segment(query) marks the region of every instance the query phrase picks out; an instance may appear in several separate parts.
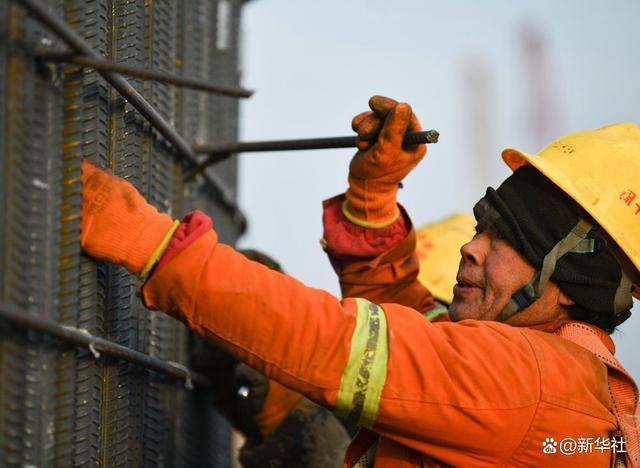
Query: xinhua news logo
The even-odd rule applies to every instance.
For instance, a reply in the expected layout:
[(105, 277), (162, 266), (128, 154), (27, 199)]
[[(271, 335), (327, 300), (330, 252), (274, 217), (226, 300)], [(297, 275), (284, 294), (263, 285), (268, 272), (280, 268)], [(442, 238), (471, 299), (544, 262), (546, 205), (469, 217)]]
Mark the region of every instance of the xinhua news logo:
[(555, 454), (559, 452), (563, 455), (568, 456), (579, 454), (602, 453), (606, 452), (621, 453), (626, 453), (626, 444), (623, 438), (591, 437), (565, 438), (558, 442), (552, 437), (547, 437), (542, 442), (542, 451), (546, 454)]

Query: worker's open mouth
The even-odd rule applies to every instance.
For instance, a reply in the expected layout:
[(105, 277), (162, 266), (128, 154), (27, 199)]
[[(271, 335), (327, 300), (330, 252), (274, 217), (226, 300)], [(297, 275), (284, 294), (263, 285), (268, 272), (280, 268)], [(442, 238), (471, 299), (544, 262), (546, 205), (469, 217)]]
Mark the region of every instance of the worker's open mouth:
[(457, 282), (454, 287), (454, 295), (463, 295), (467, 293), (471, 293), (473, 291), (478, 289), (482, 289), (482, 285), (481, 287), (477, 282), (472, 281), (468, 278), (463, 276), (457, 276)]
[(482, 287), (479, 281), (474, 281), (469, 278), (469, 277), (461, 275), (458, 275), (456, 278), (457, 284), (456, 282), (456, 286), (463, 288), (482, 288)]

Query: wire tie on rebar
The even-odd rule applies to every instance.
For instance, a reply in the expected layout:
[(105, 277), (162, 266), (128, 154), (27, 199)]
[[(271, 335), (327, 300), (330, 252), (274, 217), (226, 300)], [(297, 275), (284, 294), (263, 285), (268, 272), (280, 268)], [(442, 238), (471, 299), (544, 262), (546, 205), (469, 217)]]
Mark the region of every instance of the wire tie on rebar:
[(100, 358), (101, 354), (95, 347), (98, 338), (89, 332), (88, 330), (70, 326), (63, 325), (63, 328), (76, 332), (80, 332), (88, 337), (90, 340), (87, 347), (97, 361)]
[(96, 339), (95, 336), (89, 344), (88, 347), (90, 351), (93, 355), (96, 360), (100, 358), (100, 353), (95, 347)]
[(167, 362), (168, 364), (185, 372), (185, 381), (184, 385), (187, 390), (193, 390), (194, 388), (191, 371), (189, 368), (182, 364), (177, 362), (168, 360)]

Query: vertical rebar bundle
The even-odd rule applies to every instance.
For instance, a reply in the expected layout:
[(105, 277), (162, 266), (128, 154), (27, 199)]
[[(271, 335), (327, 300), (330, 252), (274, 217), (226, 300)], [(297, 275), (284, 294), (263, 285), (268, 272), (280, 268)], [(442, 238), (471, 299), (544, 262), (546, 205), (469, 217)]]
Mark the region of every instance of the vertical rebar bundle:
[[(194, 339), (183, 325), (165, 315), (145, 310), (137, 293), (141, 283), (118, 267), (95, 262), (80, 251), (81, 160), (86, 157), (132, 182), (153, 205), (177, 218), (198, 207), (216, 216), (222, 236), (232, 243), (243, 228), (244, 220), (233, 195), (236, 161), (232, 158), (194, 182), (184, 183), (183, 172), (199, 163), (188, 141), (236, 140), (238, 96), (214, 95), (136, 76), (126, 79), (102, 64), (109, 61), (136, 70), (162, 70), (172, 77), (192, 77), (192, 84), (225, 83), (237, 92), (237, 27), (242, 0), (147, 1), (139, 0), (18, 0), (0, 3), (0, 123), (4, 131), (0, 154), (0, 246), (0, 466), (229, 466), (228, 425), (213, 409), (210, 388), (185, 389), (183, 378), (189, 375), (196, 384), (211, 377), (189, 371)], [(226, 26), (231, 35), (227, 50), (217, 49), (217, 5), (224, 2), (231, 9)], [(43, 49), (71, 51), (97, 63), (52, 63), (37, 53)]]

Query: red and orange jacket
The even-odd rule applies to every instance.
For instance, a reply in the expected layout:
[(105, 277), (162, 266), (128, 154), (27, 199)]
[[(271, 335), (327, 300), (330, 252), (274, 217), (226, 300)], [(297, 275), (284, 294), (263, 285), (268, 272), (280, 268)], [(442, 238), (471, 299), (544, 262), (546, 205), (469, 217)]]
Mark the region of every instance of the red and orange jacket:
[[(404, 239), (374, 260), (360, 261), (334, 257), (334, 266), (339, 270), (345, 295), (356, 294), (362, 297), (341, 300), (246, 259), (226, 245), (220, 244), (208, 218), (198, 213), (186, 219), (160, 263), (142, 289), (146, 306), (168, 312), (267, 376), (331, 409), (339, 416), (367, 428), (354, 440), (344, 460), (349, 467), (376, 441), (375, 467), (532, 465), (607, 466), (613, 454), (610, 437), (620, 427), (615, 416), (607, 376), (618, 375), (616, 382), (626, 393), (629, 417), (636, 415), (637, 389), (613, 359), (613, 344), (605, 333), (584, 324), (556, 322), (533, 328), (517, 328), (494, 322), (471, 321), (430, 323), (419, 314), (434, 305), (432, 297), (416, 283), (417, 263), (413, 257), (415, 238), (412, 228)], [(637, 447), (637, 425), (625, 433), (627, 448)], [(576, 444), (573, 450), (565, 445), (570, 439)], [(415, 309), (396, 302), (416, 304)]]

